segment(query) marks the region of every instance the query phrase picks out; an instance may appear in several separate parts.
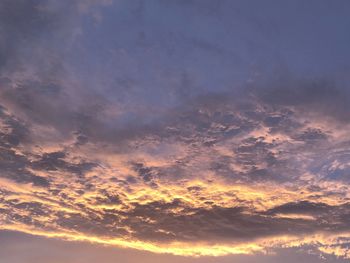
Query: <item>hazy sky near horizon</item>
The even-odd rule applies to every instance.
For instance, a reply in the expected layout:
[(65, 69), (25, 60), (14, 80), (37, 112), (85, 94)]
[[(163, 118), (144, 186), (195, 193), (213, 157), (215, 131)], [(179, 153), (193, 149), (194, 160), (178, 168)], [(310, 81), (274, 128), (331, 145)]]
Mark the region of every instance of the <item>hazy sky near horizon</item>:
[(350, 2), (346, 0), (265, 0), (9, 0), (0, 0), (0, 263), (49, 263), (136, 262), (224, 263), (289, 262), (347, 262), (350, 257), (350, 86), (350, 15)]

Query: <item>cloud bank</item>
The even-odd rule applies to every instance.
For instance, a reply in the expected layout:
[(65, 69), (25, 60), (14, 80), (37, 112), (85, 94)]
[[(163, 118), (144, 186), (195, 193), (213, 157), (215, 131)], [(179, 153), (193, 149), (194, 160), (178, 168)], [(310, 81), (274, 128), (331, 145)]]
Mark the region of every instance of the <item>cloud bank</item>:
[[(242, 11), (228, 1), (145, 2), (73, 1), (2, 1), (0, 5), (0, 106), (0, 228), (37, 235), (126, 247), (156, 252), (191, 256), (266, 253), (280, 248), (307, 247), (314, 251), (350, 258), (350, 193), (348, 187), (350, 166), (349, 105), (350, 101), (346, 68), (342, 63), (337, 71), (330, 71), (326, 65), (307, 75), (298, 73), (300, 65), (286, 54), (270, 54), (270, 47), (262, 48), (264, 42), (271, 37), (278, 36), (274, 41), (285, 41), (285, 36), (273, 21), (263, 21), (261, 36), (253, 43), (252, 37), (257, 35), (259, 16), (254, 13), (247, 23), (241, 15), (250, 8), (241, 3)], [(282, 56), (288, 56), (288, 67), (259, 69), (270, 58), (279, 65)], [(242, 55), (244, 45), (257, 52), (252, 57), (269, 54), (250, 65), (251, 55)], [(155, 24), (151, 17), (155, 14), (159, 17), (172, 14), (164, 25)], [(185, 31), (175, 18), (179, 10), (190, 27)], [(230, 46), (231, 37), (224, 38), (225, 31), (237, 36), (236, 46)], [(238, 20), (231, 20), (224, 11), (228, 9), (237, 12)], [(286, 22), (284, 26), (291, 33), (298, 24)], [(326, 2), (321, 1), (316, 11), (324, 14)], [(333, 20), (333, 10), (328, 10), (327, 23)], [(215, 31), (224, 41), (213, 41)], [(230, 24), (234, 29), (224, 29), (219, 26)], [(242, 25), (247, 27), (241, 31), (234, 31)], [(245, 35), (245, 30), (252, 31), (253, 35)], [(298, 32), (295, 36), (303, 36), (306, 32)], [(329, 74), (318, 74), (327, 69)], [(198, 21), (190, 18), (195, 14)]]

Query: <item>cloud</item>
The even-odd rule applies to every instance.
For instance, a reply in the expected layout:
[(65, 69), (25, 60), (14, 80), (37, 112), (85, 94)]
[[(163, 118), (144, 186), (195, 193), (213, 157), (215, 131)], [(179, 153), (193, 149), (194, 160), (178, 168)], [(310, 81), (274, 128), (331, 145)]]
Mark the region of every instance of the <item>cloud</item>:
[[(56, 1), (5, 1), (0, 4), (3, 35), (0, 43), (4, 52), (0, 56), (0, 169), (0, 229), (21, 231), (30, 234), (133, 248), (157, 252), (191, 256), (264, 253), (281, 248), (309, 248), (316, 253), (336, 254), (345, 258), (349, 258), (349, 208), (350, 194), (348, 190), (349, 155), (348, 112), (349, 96), (347, 87), (335, 74), (328, 77), (302, 76), (285, 68), (274, 74), (254, 72), (252, 79), (246, 80), (248, 73), (241, 77), (244, 81), (234, 82), (232, 64), (222, 57), (238, 58), (234, 65), (247, 66), (230, 46), (232, 39), (218, 43), (213, 36), (214, 32), (226, 39), (221, 27), (228, 18), (224, 7), (210, 2), (160, 3), (149, 9), (135, 3), (123, 2), (114, 10), (112, 24), (107, 11), (101, 15), (105, 1), (75, 1), (64, 3)], [(183, 10), (185, 5), (190, 15), (184, 15), (184, 20), (193, 22), (193, 13), (210, 29), (208, 36), (190, 27), (185, 31), (169, 13), (172, 8)], [(152, 14), (169, 14), (169, 22), (155, 26)], [(236, 46), (239, 51), (241, 43), (260, 46), (271, 32), (255, 42), (250, 42), (252, 35)], [(245, 21), (237, 20), (236, 30)], [(222, 63), (220, 70), (211, 70)], [(214, 62), (208, 69), (208, 61)]]
[[(142, 129), (134, 136), (128, 136), (122, 139), (129, 148), (126, 152), (112, 149), (121, 140), (112, 141), (106, 148), (99, 148), (104, 142), (91, 136), (84, 144), (80, 144), (70, 137), (53, 151), (48, 148), (27, 148), (32, 142), (21, 139), (15, 145), (4, 141), (3, 145), (7, 145), (7, 161), (1, 164), (9, 173), (4, 177), (17, 183), (43, 187), (39, 191), (27, 192), (28, 197), (23, 201), (20, 192), (12, 191), (11, 195), (4, 195), (2, 203), (6, 210), (6, 224), (9, 228), (24, 227), (24, 232), (39, 231), (43, 236), (52, 232), (68, 237), (73, 230), (87, 240), (97, 238), (101, 240), (136, 240), (145, 244), (166, 244), (171, 248), (173, 243), (193, 245), (193, 252), (172, 252), (178, 254), (185, 253), (222, 253), (214, 248), (205, 252), (196, 251), (195, 244), (202, 243), (247, 248), (251, 245), (270, 250), (267, 240), (271, 239), (273, 246), (297, 246), (314, 243), (316, 239), (305, 240), (305, 236), (311, 236), (323, 233), (346, 235), (349, 226), (347, 222), (349, 197), (344, 183), (340, 180), (333, 180), (318, 172), (316, 163), (322, 163), (323, 171), (330, 161), (322, 162), (331, 156), (324, 149), (340, 150), (340, 141), (348, 138), (339, 137), (329, 126), (320, 125), (319, 116), (305, 119), (300, 117), (298, 109), (287, 105), (275, 106), (248, 96), (245, 102), (237, 102), (226, 95), (208, 95), (195, 100), (185, 108), (172, 109), (164, 118), (156, 122), (157, 129)], [(320, 249), (339, 245), (335, 240), (325, 240)], [(13, 115), (7, 114), (5, 119), (13, 119), (15, 132), (19, 122)], [(34, 126), (23, 126), (35, 135)], [(277, 241), (282, 236), (291, 237), (286, 241)], [(44, 219), (45, 225), (39, 222)]]
[(347, 105), (350, 99), (348, 90), (346, 84), (342, 80), (342, 79), (335, 76), (312, 78), (299, 78), (294, 76), (287, 72), (278, 72), (275, 76), (267, 80), (261, 80), (253, 89), (261, 99), (271, 105), (295, 107), (301, 110), (306, 110), (310, 113), (319, 114), (323, 114), (339, 121), (349, 122), (348, 115), (349, 117)]

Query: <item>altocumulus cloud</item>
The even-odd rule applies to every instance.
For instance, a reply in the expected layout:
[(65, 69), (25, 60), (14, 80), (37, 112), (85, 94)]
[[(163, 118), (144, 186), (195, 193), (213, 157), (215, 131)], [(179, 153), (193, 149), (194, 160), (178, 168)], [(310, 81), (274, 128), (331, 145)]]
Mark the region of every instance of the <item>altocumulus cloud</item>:
[[(254, 43), (250, 35), (230, 49), (230, 39), (220, 26), (231, 22), (232, 34), (244, 35), (238, 28), (243, 25), (255, 35), (259, 22), (245, 23), (241, 17), (234, 23), (225, 11), (229, 8), (241, 15), (235, 5), (229, 1), (120, 2), (100, 1), (4, 1), (0, 3), (1, 40), (0, 45), (0, 228), (49, 237), (134, 248), (156, 252), (191, 256), (264, 253), (282, 248), (306, 247), (313, 252), (337, 255), (346, 258), (350, 258), (350, 193), (348, 188), (350, 167), (349, 106), (350, 100), (346, 70), (321, 76), (315, 73), (304, 76), (293, 69), (301, 67), (294, 59), (289, 68), (259, 70), (260, 63), (270, 59), (277, 59), (270, 48), (259, 48), (270, 38), (277, 35), (279, 41), (288, 41), (279, 27), (261, 24), (263, 34)], [(248, 43), (261, 60), (248, 73), (250, 56), (238, 52)], [(165, 25), (154, 25), (153, 16), (170, 15)], [(183, 12), (183, 19), (192, 26), (185, 30), (177, 22), (176, 14)], [(202, 32), (190, 18), (195, 15), (208, 31)], [(209, 61), (214, 66), (222, 65), (222, 69), (210, 74)], [(285, 27), (291, 32), (299, 25), (286, 23)], [(214, 41), (215, 29), (224, 42)], [(316, 12), (325, 13), (322, 0)], [(244, 13), (250, 8), (241, 3)], [(238, 67), (245, 69), (237, 73), (233, 69)]]

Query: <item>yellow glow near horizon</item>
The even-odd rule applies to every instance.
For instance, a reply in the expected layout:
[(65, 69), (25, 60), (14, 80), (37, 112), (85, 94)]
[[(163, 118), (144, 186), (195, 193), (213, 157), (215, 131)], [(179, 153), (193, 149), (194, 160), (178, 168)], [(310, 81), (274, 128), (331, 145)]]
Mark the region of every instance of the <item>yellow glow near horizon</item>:
[(94, 244), (141, 250), (161, 254), (168, 254), (191, 257), (212, 256), (216, 257), (220, 256), (244, 254), (249, 255), (260, 253), (265, 254), (272, 249), (277, 247), (286, 248), (299, 247), (305, 245), (313, 245), (318, 244), (317, 248), (322, 252), (346, 258), (350, 258), (350, 250), (341, 247), (342, 242), (335, 244), (335, 240), (347, 238), (350, 239), (350, 232), (339, 233), (337, 234), (321, 233), (303, 236), (289, 236), (285, 235), (258, 239), (255, 242), (218, 244), (210, 244), (202, 242), (194, 243), (173, 242), (165, 244), (145, 242), (134, 240), (105, 238), (94, 236), (88, 236), (80, 233), (68, 232), (47, 232), (38, 230), (22, 225), (1, 225), (0, 230), (19, 231), (27, 234), (70, 241), (87, 242)]

